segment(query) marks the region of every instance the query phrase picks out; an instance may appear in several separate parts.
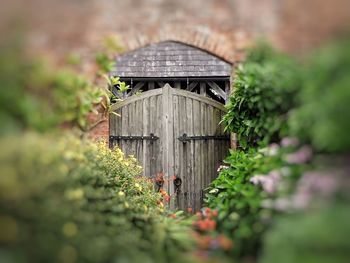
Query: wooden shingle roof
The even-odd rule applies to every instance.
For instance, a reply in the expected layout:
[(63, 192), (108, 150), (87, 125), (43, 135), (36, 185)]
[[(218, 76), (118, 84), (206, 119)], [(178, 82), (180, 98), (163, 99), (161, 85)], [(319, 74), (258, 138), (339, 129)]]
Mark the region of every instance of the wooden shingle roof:
[(205, 51), (182, 43), (171, 41), (167, 41), (149, 45), (117, 57), (116, 62), (116, 66), (111, 75), (128, 78), (158, 78), (193, 77), (225, 77), (230, 76), (232, 68), (231, 64)]

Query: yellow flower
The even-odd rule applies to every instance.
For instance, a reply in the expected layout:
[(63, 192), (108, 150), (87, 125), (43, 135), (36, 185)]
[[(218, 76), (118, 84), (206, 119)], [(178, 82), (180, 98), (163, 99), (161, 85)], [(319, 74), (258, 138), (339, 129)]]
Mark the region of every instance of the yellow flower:
[(66, 192), (66, 197), (70, 200), (81, 200), (84, 196), (84, 191), (82, 189), (78, 188), (79, 189), (70, 190)]
[(62, 229), (63, 234), (68, 237), (72, 237), (76, 235), (78, 231), (76, 224), (72, 223), (73, 222), (69, 222), (65, 224), (64, 225)]
[(138, 191), (142, 191), (142, 187), (139, 183), (135, 183), (135, 187)]

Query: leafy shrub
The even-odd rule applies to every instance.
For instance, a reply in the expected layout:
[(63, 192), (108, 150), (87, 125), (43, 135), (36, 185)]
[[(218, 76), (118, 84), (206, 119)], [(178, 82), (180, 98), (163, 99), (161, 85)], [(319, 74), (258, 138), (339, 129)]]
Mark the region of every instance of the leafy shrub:
[(0, 179), (0, 257), (2, 262), (144, 262), (164, 262), (185, 261), (183, 253), (191, 249), (192, 242), (188, 234), (189, 228), (163, 215), (163, 206), (160, 200), (160, 195), (154, 192), (153, 184), (139, 176), (141, 169), (133, 158), (126, 158), (119, 149), (109, 150), (103, 143), (98, 145), (70, 138), (62, 138), (26, 134), (23, 138), (11, 137), (1, 139), (2, 149), (0, 153), (1, 174)]
[(236, 256), (253, 255), (257, 252), (260, 246), (261, 238), (264, 232), (269, 224), (274, 210), (264, 206), (264, 201), (275, 197), (278, 192), (289, 192), (288, 188), (284, 184), (285, 189), (280, 189), (280, 181), (284, 175), (287, 175), (289, 181), (292, 182), (294, 177), (299, 176), (299, 168), (296, 166), (291, 166), (281, 157), (289, 149), (279, 149), (276, 145), (261, 151), (257, 151), (251, 148), (248, 152), (238, 151), (231, 151), (229, 157), (224, 161), (228, 166), (223, 168), (218, 176), (211, 184), (206, 195), (205, 201), (208, 206), (219, 211), (217, 219), (218, 230), (225, 234), (233, 239), (234, 247), (233, 252)]
[(243, 149), (252, 146), (256, 146), (258, 142), (262, 143), (277, 142), (281, 133), (285, 135), (286, 125), (287, 113), (294, 104), (293, 98), (299, 87), (298, 71), (295, 62), (287, 56), (278, 53), (274, 51), (266, 45), (261, 45), (249, 51), (246, 61), (237, 69), (233, 85), (233, 92), (230, 97), (229, 103), (227, 107), (228, 111), (222, 120), (227, 130), (236, 133), (239, 144)]
[(308, 59), (306, 68), (303, 74), (304, 85), (298, 97), (300, 106), (292, 112), (292, 117), (289, 121), (293, 133), (307, 142), (311, 142), (315, 149), (328, 152), (342, 152), (350, 150), (350, 138), (348, 134), (350, 130), (350, 123), (348, 118), (350, 111), (348, 104), (350, 100), (350, 76), (349, 72), (350, 66), (350, 54), (349, 47), (350, 41), (347, 39), (332, 44), (327, 47), (317, 51)]
[[(126, 84), (118, 80), (109, 79), (106, 75), (112, 64), (110, 57), (105, 50), (95, 55), (100, 58), (96, 62), (99, 69), (93, 77), (84, 75), (74, 68), (70, 67), (66, 67), (58, 69), (51, 66), (41, 58), (34, 58), (26, 56), (22, 46), (22, 40), (14, 40), (10, 39), (0, 46), (0, 80), (2, 87), (2, 91), (0, 94), (0, 120), (3, 124), (0, 131), (0, 135), (4, 133), (29, 129), (41, 132), (47, 132), (63, 125), (74, 128), (78, 128), (84, 132), (89, 130), (95, 124), (88, 121), (89, 114), (96, 113), (99, 105), (105, 116), (109, 111), (110, 105), (116, 101), (112, 93), (108, 90), (108, 86), (118, 85), (121, 86)], [(108, 46), (107, 50), (111, 50), (118, 47), (116, 44), (112, 45), (112, 38), (108, 38), (107, 41)], [(78, 58), (71, 54), (69, 60), (73, 60), (73, 64)]]
[(266, 233), (263, 252), (260, 262), (303, 262), (307, 263), (320, 262), (324, 263), (333, 262), (347, 262), (349, 258), (349, 247), (347, 239), (350, 233), (349, 222), (349, 185), (348, 181), (349, 169), (349, 161), (347, 154), (350, 148), (350, 141), (348, 135), (350, 128), (348, 120), (349, 112), (348, 103), (350, 99), (349, 87), (350, 83), (349, 73), (350, 63), (349, 39), (339, 41), (317, 51), (308, 58), (303, 75), (303, 88), (298, 96), (299, 106), (292, 112), (289, 122), (292, 132), (304, 141), (310, 143), (318, 155), (313, 159), (316, 170), (303, 174), (293, 195), (295, 199), (302, 203), (309, 202), (310, 204), (302, 210), (276, 218), (274, 227)]
[(350, 232), (350, 226), (348, 222), (350, 214), (347, 204), (338, 204), (331, 207), (311, 211), (307, 213), (300, 213), (280, 218), (277, 222), (272, 231), (268, 232), (264, 244), (264, 252), (259, 262), (265, 263), (276, 262), (281, 262), (292, 263), (296, 262), (305, 263), (344, 263), (349, 261), (349, 252), (350, 248), (348, 240)]

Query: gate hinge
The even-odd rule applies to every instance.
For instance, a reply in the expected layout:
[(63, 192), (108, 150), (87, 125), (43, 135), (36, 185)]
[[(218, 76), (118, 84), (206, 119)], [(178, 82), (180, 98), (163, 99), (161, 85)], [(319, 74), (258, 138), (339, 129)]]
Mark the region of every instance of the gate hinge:
[(188, 136), (185, 132), (182, 136), (178, 137), (178, 140), (184, 142), (184, 143), (188, 141), (195, 140), (230, 140), (230, 137), (226, 135), (212, 135), (194, 136)]
[(132, 135), (121, 136), (119, 135), (110, 135), (109, 137), (110, 143), (111, 141), (120, 140), (149, 140), (154, 141), (159, 139), (159, 137), (154, 135), (152, 132), (149, 136), (145, 135), (138, 136)]

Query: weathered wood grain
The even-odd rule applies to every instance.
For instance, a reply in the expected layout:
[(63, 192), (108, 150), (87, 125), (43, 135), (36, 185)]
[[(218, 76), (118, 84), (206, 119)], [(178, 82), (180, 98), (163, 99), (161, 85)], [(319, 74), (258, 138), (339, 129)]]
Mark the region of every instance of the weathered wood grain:
[[(216, 170), (221, 162), (226, 156), (230, 141), (210, 140), (192, 140), (184, 142), (177, 139), (185, 133), (190, 136), (223, 135), (225, 130), (218, 124), (226, 110), (223, 105), (209, 98), (183, 90), (171, 88), (167, 83), (162, 89), (156, 89), (145, 92), (138, 96), (132, 96), (114, 107), (114, 111), (122, 115), (119, 117), (110, 115), (110, 135), (148, 135), (152, 133), (160, 138), (155, 141), (144, 140), (140, 141), (121, 140), (116, 142), (126, 155), (134, 154), (144, 168), (143, 175), (153, 179), (157, 173), (164, 173), (167, 184), (163, 186), (173, 197), (170, 208), (186, 209), (190, 207), (196, 210), (200, 209), (202, 202), (203, 191), (217, 175)], [(178, 197), (173, 182), (174, 175), (182, 180)]]

